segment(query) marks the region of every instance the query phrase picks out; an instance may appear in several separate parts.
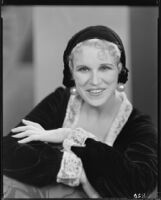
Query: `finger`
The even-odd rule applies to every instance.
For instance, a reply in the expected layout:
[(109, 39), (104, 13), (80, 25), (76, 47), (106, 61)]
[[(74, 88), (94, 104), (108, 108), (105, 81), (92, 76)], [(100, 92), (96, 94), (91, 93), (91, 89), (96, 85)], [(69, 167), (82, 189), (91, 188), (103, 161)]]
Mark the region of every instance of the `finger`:
[(34, 127), (42, 128), (42, 126), (38, 123), (24, 119), (22, 119), (22, 122), (27, 125), (30, 125)]
[(25, 124), (29, 125), (33, 125), (38, 124), (34, 122), (29, 120), (23, 119), (22, 118), (22, 122)]
[(17, 132), (27, 131), (25, 130), (34, 129), (36, 128), (32, 126), (21, 126), (17, 127), (10, 130), (14, 133)]
[(34, 132), (32, 131), (26, 131), (19, 133), (11, 136), (15, 138), (20, 138), (30, 136), (34, 134)]
[(27, 143), (33, 141), (38, 140), (38, 137), (30, 136), (28, 137), (27, 137), (23, 139), (18, 141), (18, 143)]

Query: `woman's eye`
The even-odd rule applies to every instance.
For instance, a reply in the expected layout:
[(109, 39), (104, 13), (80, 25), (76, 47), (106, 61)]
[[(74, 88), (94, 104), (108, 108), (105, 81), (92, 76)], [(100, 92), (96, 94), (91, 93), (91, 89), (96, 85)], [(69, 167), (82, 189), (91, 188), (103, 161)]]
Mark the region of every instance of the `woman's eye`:
[(89, 71), (89, 68), (84, 66), (82, 67), (81, 67), (77, 70), (81, 72), (85, 72)]
[(111, 69), (111, 67), (109, 66), (104, 65), (100, 67), (100, 70), (105, 71)]

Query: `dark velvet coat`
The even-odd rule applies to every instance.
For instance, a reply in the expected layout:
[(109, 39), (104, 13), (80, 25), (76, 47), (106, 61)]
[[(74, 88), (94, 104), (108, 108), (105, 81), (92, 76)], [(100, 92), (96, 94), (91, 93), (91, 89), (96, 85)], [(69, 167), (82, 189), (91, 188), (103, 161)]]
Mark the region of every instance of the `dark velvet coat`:
[[(133, 108), (131, 115), (115, 141), (112, 147), (101, 142), (90, 139), (86, 139), (86, 147), (72, 147), (73, 152), (82, 159), (82, 162), (89, 181), (102, 197), (126, 197), (131, 198), (135, 195), (140, 195), (144, 196), (152, 192), (156, 185), (157, 179), (157, 142), (156, 131), (149, 117), (143, 114), (135, 108)], [(12, 133), (9, 133), (7, 136), (3, 137), (3, 174), (10, 177), (25, 183), (41, 187), (55, 182), (57, 174), (59, 170), (62, 157), (62, 144), (47, 143), (36, 141), (25, 144), (18, 144), (16, 138), (11, 137)], [(36, 106), (36, 107), (24, 118), (38, 123), (48, 130), (62, 127), (70, 94), (69, 89), (65, 89), (61, 87), (49, 95)], [(16, 126), (22, 125), (21, 123)]]

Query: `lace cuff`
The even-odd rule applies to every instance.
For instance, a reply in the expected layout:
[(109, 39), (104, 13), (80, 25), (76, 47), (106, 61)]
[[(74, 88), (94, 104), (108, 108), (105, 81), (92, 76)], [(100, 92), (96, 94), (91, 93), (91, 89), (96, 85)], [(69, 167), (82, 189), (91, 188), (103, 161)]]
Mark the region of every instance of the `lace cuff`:
[(63, 157), (61, 162), (61, 166), (57, 176), (57, 182), (60, 182), (70, 186), (78, 186), (80, 183), (80, 179), (82, 171), (82, 163), (81, 159), (76, 156), (71, 150), (71, 146), (85, 146), (85, 142), (87, 138), (92, 138), (96, 140), (96, 137), (92, 134), (88, 132), (81, 128), (76, 128), (75, 130), (74, 128), (64, 141), (63, 143), (64, 151)]
[(71, 151), (71, 146), (85, 146), (85, 142), (87, 138), (91, 138), (97, 140), (97, 139), (92, 133), (88, 132), (81, 128), (77, 128), (73, 130), (72, 131), (64, 141), (63, 144), (64, 150), (65, 150), (69, 152)]
[(64, 151), (63, 157), (61, 162), (61, 166), (57, 176), (57, 182), (59, 183), (63, 183), (70, 186), (78, 186), (80, 183), (80, 179), (82, 171), (82, 163), (80, 159), (74, 153), (70, 152)]

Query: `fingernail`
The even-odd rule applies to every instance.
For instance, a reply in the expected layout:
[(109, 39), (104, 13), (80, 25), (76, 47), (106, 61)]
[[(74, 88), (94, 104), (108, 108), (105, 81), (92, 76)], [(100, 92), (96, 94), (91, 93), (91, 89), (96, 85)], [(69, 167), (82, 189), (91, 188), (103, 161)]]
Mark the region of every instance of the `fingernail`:
[(27, 120), (23, 119), (22, 120), (23, 123), (27, 122)]

